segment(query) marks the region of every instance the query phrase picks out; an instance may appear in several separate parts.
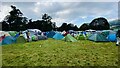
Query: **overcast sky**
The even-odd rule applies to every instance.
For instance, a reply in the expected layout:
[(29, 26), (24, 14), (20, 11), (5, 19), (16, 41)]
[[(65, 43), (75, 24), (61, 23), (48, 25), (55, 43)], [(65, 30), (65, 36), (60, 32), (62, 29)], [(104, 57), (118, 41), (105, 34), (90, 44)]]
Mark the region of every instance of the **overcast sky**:
[(81, 24), (85, 23), (89, 23), (94, 19), (98, 17), (103, 17), (107, 19), (109, 21), (114, 20), (118, 18), (118, 3), (116, 2), (2, 2), (2, 4), (0, 8), (1, 9), (2, 9), (0, 13), (1, 14), (0, 19), (1, 22), (3, 20), (5, 16), (9, 14), (9, 11), (11, 11), (11, 9), (10, 5), (14, 5), (19, 9), (21, 10), (25, 17), (29, 17), (27, 18), (35, 20), (41, 19), (42, 14), (46, 13), (52, 17), (53, 18), (52, 21), (57, 23), (56, 24), (57, 26), (61, 26), (61, 24), (65, 22), (66, 23), (72, 23), (78, 26), (78, 28)]

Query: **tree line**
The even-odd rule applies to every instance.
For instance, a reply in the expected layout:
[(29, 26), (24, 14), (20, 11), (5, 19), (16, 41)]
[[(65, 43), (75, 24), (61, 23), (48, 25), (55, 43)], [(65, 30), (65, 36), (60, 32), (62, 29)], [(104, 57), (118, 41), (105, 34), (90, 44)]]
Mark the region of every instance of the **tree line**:
[[(52, 21), (52, 17), (47, 14), (46, 13), (41, 16), (42, 20), (31, 21), (33, 20), (31, 19), (26, 18), (28, 17), (24, 17), (22, 12), (14, 6), (12, 4), (11, 6), (12, 10), (8, 13), (10, 14), (6, 16), (2, 22), (1, 20), (2, 26), (2, 30), (5, 31), (22, 31), (28, 29), (38, 29), (42, 31), (50, 31), (52, 30), (57, 31), (55, 30), (59, 31), (63, 31), (66, 30), (64, 31), (73, 30), (77, 31), (80, 30), (94, 29), (96, 30), (109, 29), (109, 25), (108, 21), (104, 18), (99, 18), (95, 19), (89, 24), (87, 24), (85, 23), (78, 28), (77, 26), (71, 23), (70, 24), (64, 23), (59, 27), (56, 26), (56, 22), (52, 22), (51, 19)], [(100, 27), (102, 28), (99, 28)]]

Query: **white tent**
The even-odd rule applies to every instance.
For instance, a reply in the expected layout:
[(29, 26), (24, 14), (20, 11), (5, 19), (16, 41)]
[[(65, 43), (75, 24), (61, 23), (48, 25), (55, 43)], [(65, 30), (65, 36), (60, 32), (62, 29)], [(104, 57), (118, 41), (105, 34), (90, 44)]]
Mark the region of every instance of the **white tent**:
[(5, 36), (10, 36), (10, 34), (9, 33), (4, 31), (0, 31), (0, 36), (7, 35)]

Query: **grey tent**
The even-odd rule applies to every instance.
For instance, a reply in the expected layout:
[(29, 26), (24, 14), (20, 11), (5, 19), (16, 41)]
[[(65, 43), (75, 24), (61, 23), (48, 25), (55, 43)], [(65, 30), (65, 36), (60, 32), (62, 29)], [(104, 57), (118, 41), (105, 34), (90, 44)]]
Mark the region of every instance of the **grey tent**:
[(48, 38), (46, 36), (38, 35), (38, 40), (46, 40)]

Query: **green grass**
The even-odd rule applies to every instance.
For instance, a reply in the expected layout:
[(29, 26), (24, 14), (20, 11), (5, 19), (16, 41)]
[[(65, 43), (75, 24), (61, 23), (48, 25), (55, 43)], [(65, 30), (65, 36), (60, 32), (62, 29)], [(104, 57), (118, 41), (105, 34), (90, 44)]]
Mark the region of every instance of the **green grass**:
[(98, 43), (86, 40), (80, 40), (76, 42), (65, 42), (61, 40), (47, 39), (49, 40), (44, 40), (40, 41), (27, 43), (23, 44), (18, 44), (6, 45), (2, 46), (2, 65), (5, 66), (117, 66), (118, 64), (118, 47), (114, 45), (116, 44), (112, 42), (100, 42)]

